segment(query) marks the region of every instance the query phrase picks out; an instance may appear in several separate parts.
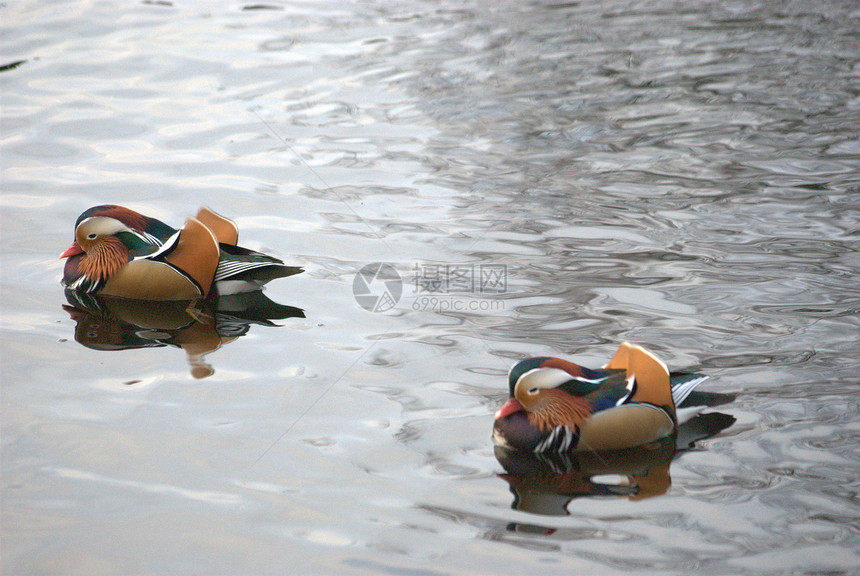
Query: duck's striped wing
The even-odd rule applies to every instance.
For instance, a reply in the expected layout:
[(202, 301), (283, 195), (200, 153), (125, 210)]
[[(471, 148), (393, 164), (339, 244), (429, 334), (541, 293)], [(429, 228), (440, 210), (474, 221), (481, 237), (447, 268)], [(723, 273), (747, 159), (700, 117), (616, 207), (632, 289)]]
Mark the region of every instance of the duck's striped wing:
[(221, 256), (218, 267), (215, 273), (214, 281), (218, 286), (219, 294), (227, 294), (257, 289), (264, 284), (274, 279), (289, 276), (303, 272), (303, 268), (284, 265), (281, 260), (265, 254), (244, 248), (225, 244), (220, 244)]
[(676, 408), (683, 403), (698, 385), (704, 381), (709, 377), (699, 374), (671, 374), (671, 385), (672, 397)]

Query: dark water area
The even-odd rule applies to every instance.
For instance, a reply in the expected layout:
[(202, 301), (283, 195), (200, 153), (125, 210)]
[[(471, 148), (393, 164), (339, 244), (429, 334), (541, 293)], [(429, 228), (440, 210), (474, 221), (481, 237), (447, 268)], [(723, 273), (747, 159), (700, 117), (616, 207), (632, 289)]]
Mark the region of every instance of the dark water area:
[[(856, 2), (652, 2), (264, 2), (9, 3), (1, 6), (0, 71), (0, 403), (0, 566), (3, 574), (838, 574), (856, 573), (860, 558), (860, 320), (860, 128), (860, 10)], [(220, 321), (197, 324), (182, 310), (153, 315), (115, 305), (95, 310), (66, 298), (58, 281), (78, 213), (102, 203), (119, 203), (177, 226), (204, 204), (238, 222), (241, 243), (306, 268), (303, 274), (271, 282), (264, 294), (290, 310), (272, 321), (236, 319), (237, 307), (194, 313)], [(701, 389), (735, 396), (708, 417), (715, 430), (612, 458), (506, 459), (491, 444), (493, 415), (507, 397), (506, 370), (528, 355), (556, 355), (599, 367), (624, 339), (648, 346), (673, 367), (709, 374)], [(386, 264), (388, 283), (360, 274)]]

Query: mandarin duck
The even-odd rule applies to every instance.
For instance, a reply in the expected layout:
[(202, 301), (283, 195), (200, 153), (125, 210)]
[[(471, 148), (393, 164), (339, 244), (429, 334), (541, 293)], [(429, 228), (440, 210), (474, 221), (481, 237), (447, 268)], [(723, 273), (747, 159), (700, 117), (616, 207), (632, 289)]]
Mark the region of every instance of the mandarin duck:
[(708, 377), (698, 374), (676, 373), (670, 374), (665, 364), (646, 349), (624, 342), (603, 369), (589, 369), (559, 358), (539, 357), (521, 360), (508, 371), (509, 399), (495, 414), (493, 437), (496, 444), (505, 448), (540, 453), (559, 453), (582, 450), (600, 451), (625, 449), (650, 443), (674, 434), (678, 429), (678, 414), (675, 407), (689, 407), (695, 399), (699, 409), (728, 401), (729, 395), (693, 393), (694, 388)]
[(205, 208), (201, 208), (196, 217), (188, 219), (183, 229), (177, 230), (158, 220), (117, 205), (102, 205), (85, 210), (76, 221), (74, 243), (59, 256), (66, 259), (62, 283), (68, 290), (143, 300), (187, 300), (259, 289), (268, 281), (302, 272), (303, 268), (286, 266), (277, 258), (237, 246), (238, 230), (233, 222)]

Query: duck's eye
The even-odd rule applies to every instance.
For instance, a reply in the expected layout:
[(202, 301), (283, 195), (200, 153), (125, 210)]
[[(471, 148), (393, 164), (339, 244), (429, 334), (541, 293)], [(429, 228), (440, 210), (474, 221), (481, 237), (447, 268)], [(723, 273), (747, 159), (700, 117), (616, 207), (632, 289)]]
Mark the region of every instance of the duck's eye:
[(92, 240), (96, 238), (97, 236), (97, 234), (95, 233), (91, 233), (87, 235), (87, 238)]
[(532, 387), (534, 388), (531, 388), (526, 392), (530, 395), (535, 395), (537, 394), (539, 389), (536, 387)]

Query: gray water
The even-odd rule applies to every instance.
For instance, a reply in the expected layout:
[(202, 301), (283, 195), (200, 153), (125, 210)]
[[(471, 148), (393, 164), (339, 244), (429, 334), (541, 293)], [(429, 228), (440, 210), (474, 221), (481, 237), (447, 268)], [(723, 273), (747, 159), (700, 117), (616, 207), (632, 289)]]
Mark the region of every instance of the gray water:
[[(858, 253), (860, 125), (860, 11), (856, 2), (352, 2), (12, 2), (1, 5), (2, 45), (2, 72), (2, 285), (2, 557), (2, 574), (854, 574), (860, 564)], [(242, 244), (305, 267), (305, 274), (271, 282), (265, 295), (305, 312), (270, 326), (256, 324), (201, 358), (174, 344), (111, 351), (83, 345), (58, 280), (75, 219), (86, 207), (118, 203), (177, 225), (205, 204), (237, 221)], [(662, 469), (672, 481), (651, 494), (625, 494), (628, 473), (603, 474), (614, 490), (557, 488), (542, 480), (515, 497), (490, 439), (494, 412), (507, 396), (505, 372), (520, 357), (548, 353), (600, 366), (623, 340), (645, 344), (673, 367), (709, 373), (702, 390), (736, 394), (720, 411), (736, 420), (730, 427), (676, 454)], [(373, 263), (390, 263), (400, 280), (397, 304), (384, 311), (365, 311), (353, 294), (357, 271)], [(553, 513), (521, 507), (533, 498), (553, 504)]]

